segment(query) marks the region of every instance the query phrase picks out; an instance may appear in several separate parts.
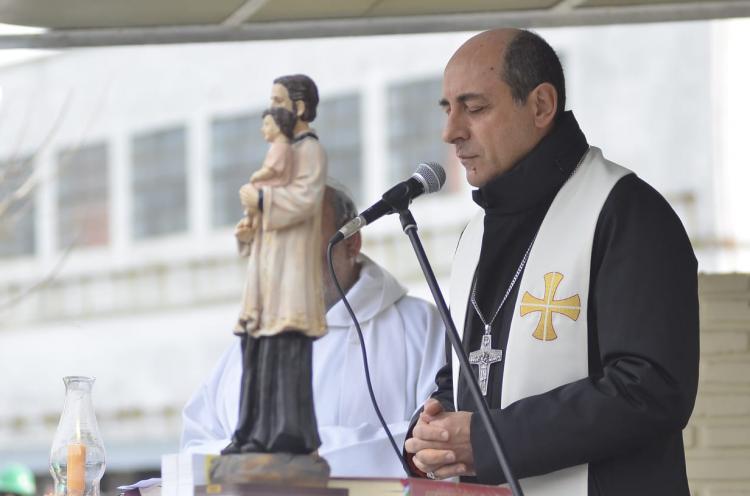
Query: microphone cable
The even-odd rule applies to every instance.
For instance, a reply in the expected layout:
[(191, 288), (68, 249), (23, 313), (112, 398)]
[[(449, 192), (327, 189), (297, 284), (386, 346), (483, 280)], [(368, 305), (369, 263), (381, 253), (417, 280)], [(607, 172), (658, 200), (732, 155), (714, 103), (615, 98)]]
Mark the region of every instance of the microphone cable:
[(333, 265), (332, 256), (333, 242), (329, 242), (327, 249), (327, 258), (328, 266), (331, 277), (348, 312), (355, 326), (359, 338), (367, 387), (371, 401), (377, 416), (383, 428), (387, 435), (391, 445), (402, 466), (407, 477), (411, 474), (408, 466), (390, 431), (377, 403), (372, 386), (365, 343), (359, 322), (346, 297), (345, 293), (338, 282)]

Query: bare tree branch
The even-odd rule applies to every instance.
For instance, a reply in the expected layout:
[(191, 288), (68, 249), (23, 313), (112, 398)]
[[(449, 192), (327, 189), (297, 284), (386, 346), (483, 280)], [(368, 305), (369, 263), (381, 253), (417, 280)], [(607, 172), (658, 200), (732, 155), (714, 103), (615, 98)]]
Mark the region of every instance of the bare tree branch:
[(64, 266), (70, 254), (71, 254), (77, 243), (77, 235), (75, 240), (67, 246), (55, 265), (45, 277), (28, 287), (12, 298), (0, 303), (0, 310), (9, 308), (18, 304), (30, 295), (46, 286), (56, 278)]
[[(20, 168), (32, 167), (33, 169), (31, 173), (27, 179), (7, 197), (0, 201), (0, 220), (10, 207), (15, 203), (23, 200), (34, 190), (35, 186), (39, 183), (41, 175), (41, 170), (39, 165), (35, 165), (37, 156), (48, 147), (67, 114), (67, 110), (71, 100), (72, 92), (68, 92), (63, 104), (48, 132), (34, 153), (22, 161), (11, 160), (10, 163), (18, 162), (22, 164)], [(0, 184), (4, 180), (0, 175)]]
[[(73, 93), (69, 91), (52, 125), (37, 149), (28, 157), (23, 160), (13, 159), (5, 170), (0, 170), (0, 186), (11, 173), (22, 170), (27, 167), (32, 167), (32, 171), (19, 187), (12, 191), (9, 196), (0, 200), (0, 222), (12, 228), (19, 219), (24, 210), (30, 206), (31, 202), (27, 201), (34, 189), (40, 182), (42, 177), (41, 168), (36, 159), (43, 151), (47, 149), (55, 136), (68, 112)], [(79, 231), (71, 242), (65, 249), (50, 272), (40, 280), (34, 283), (13, 298), (0, 303), (0, 309), (6, 309), (19, 303), (33, 293), (46, 286), (58, 276), (78, 242), (81, 232)], [(60, 156), (55, 173), (49, 176), (50, 179), (57, 177), (84, 144), (95, 121), (100, 116), (114, 77), (110, 77), (82, 132), (77, 144)], [(14, 212), (10, 212), (11, 207), (19, 202), (25, 202), (20, 209)], [(22, 131), (25, 133), (29, 118), (28, 113)], [(17, 155), (19, 147), (13, 154)], [(23, 141), (19, 139), (17, 143)]]
[[(28, 167), (33, 167), (33, 171), (25, 181), (7, 197), (0, 201), (0, 221), (13, 204), (22, 201), (28, 197), (39, 183), (41, 178), (41, 170), (36, 158), (49, 146), (67, 114), (73, 94), (69, 91), (50, 129), (34, 153), (22, 160), (12, 159), (7, 162), (15, 164), (5, 169), (0, 169), (0, 185), (6, 176), (18, 170)], [(71, 159), (82, 146), (88, 136), (93, 124), (100, 113), (110, 89), (113, 78), (110, 78), (104, 88), (98, 102), (90, 116), (76, 145), (66, 151), (59, 162), (56, 172), (53, 177), (57, 176), (69, 164)], [(17, 156), (18, 150), (12, 153)], [(29, 120), (27, 115), (25, 122)], [(17, 143), (23, 141), (19, 139)]]

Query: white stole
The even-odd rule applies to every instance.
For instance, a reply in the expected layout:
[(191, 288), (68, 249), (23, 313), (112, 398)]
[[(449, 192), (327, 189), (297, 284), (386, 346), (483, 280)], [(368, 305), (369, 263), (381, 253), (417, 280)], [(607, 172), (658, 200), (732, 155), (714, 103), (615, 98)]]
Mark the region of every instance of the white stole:
[[(501, 408), (526, 397), (539, 394), (588, 376), (587, 309), (591, 258), (594, 234), (600, 211), (614, 185), (630, 171), (605, 159), (598, 148), (591, 147), (576, 171), (556, 195), (541, 225), (521, 278), (507, 345), (504, 354), (505, 366), (502, 389)], [(471, 287), (482, 244), (484, 215), (481, 211), (474, 216), (461, 237), (452, 268), (450, 292), (451, 316), (462, 338)], [(586, 495), (588, 485), (588, 465), (584, 464), (520, 481), (524, 491), (528, 496), (567, 495)], [(454, 351), (452, 361), (454, 402), (457, 406), (457, 394), (459, 363)]]

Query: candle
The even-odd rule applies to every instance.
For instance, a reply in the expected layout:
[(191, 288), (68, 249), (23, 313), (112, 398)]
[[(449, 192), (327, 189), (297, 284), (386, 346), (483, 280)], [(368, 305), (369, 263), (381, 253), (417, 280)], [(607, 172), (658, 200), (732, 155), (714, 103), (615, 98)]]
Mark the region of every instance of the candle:
[(83, 496), (85, 485), (85, 470), (86, 448), (83, 444), (75, 443), (70, 443), (67, 448), (67, 496)]

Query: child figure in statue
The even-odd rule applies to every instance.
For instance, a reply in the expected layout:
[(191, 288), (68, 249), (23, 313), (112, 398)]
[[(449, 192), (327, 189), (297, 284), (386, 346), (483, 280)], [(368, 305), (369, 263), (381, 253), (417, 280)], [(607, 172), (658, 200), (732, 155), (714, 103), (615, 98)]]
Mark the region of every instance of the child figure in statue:
[[(249, 182), (256, 188), (282, 186), (288, 185), (293, 175), (293, 155), (291, 143), (294, 136), (294, 128), (297, 119), (294, 113), (284, 108), (276, 107), (265, 110), (262, 115), (262, 122), (261, 131), (264, 138), (270, 145), (261, 168), (251, 175)], [(261, 220), (260, 212), (256, 212), (253, 216), (246, 208), (245, 215), (235, 227), (235, 235), (237, 239), (240, 256), (249, 256), (253, 239)], [(247, 297), (249, 290), (246, 286), (245, 293)], [(240, 319), (247, 318), (241, 315)]]
[(294, 137), (294, 127), (297, 120), (294, 113), (284, 108), (277, 107), (264, 110), (261, 131), (266, 141), (271, 143), (261, 168), (252, 175), (250, 180), (257, 188), (265, 186), (287, 186), (292, 178), (293, 159), (291, 143)]
[(283, 166), (291, 175), (285, 185), (275, 178), (252, 181), (240, 188), (240, 200), (249, 217), (257, 216), (259, 220), (248, 254), (248, 279), (258, 282), (253, 294), (246, 293), (235, 332), (241, 337), (243, 360), (239, 420), (231, 443), (221, 453), (279, 452), (297, 454), (311, 454), (320, 446), (312, 394), (312, 341), (326, 333), (325, 308), (323, 296), (321, 242), (322, 203), (326, 176), (326, 156), (309, 124), (316, 116), (318, 94), (316, 84), (306, 75), (294, 75), (277, 78), (272, 86), (270, 115), (276, 109), (285, 109), (295, 116), (292, 145), (292, 167)]

